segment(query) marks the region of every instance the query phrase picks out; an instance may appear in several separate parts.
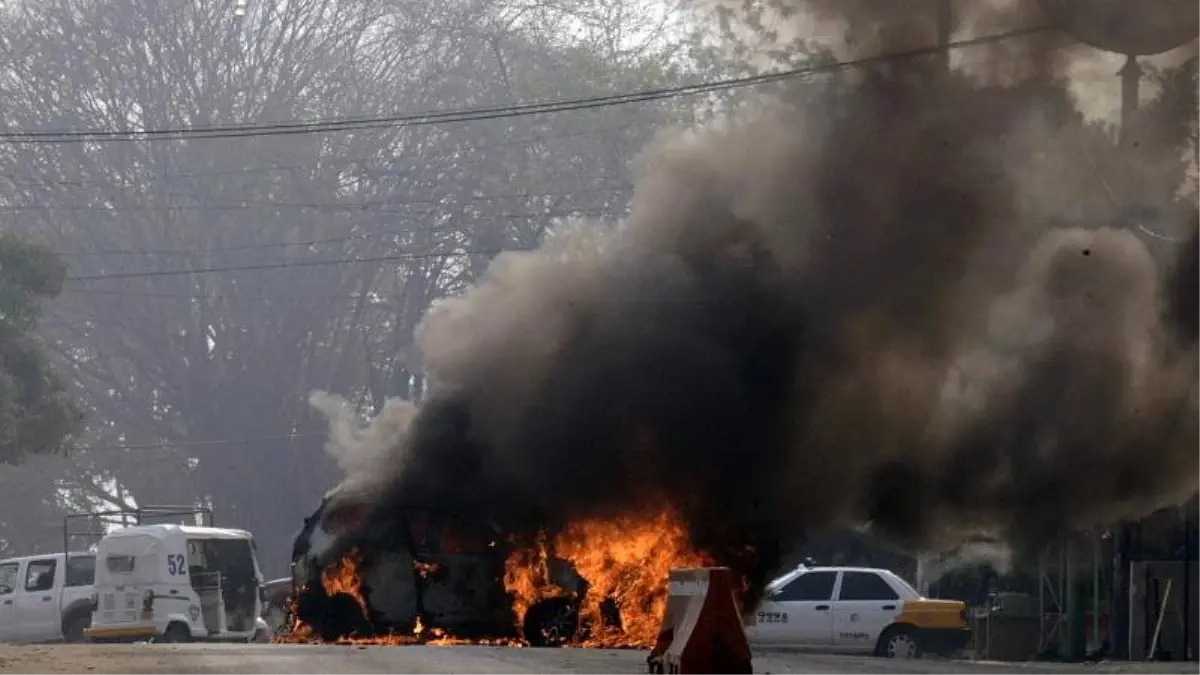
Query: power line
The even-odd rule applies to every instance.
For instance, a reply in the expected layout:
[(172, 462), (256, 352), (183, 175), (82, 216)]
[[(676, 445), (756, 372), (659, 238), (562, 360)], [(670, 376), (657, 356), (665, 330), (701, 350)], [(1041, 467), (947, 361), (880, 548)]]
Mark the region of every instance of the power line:
[(809, 75), (844, 70), (888, 61), (914, 58), (1036, 34), (1048, 30), (1050, 26), (1037, 26), (969, 39), (850, 60), (813, 65), (766, 74), (624, 93), (501, 106), (480, 107), (374, 117), (348, 117), (289, 122), (154, 129), (140, 131), (103, 129), (11, 132), (0, 133), (0, 142), (11, 144), (96, 142), (228, 138), (301, 134), (419, 126), (488, 120), (601, 108), (687, 96), (766, 84)]
[[(74, 204), (57, 205), (35, 204), (0, 204), (0, 211), (37, 211), (92, 212), (193, 211), (218, 211), (294, 209), (324, 209), (346, 211), (368, 211), (374, 213), (410, 213), (406, 210), (387, 208), (416, 205), (435, 206), (462, 206), (473, 203), (488, 203), (497, 201), (554, 197), (569, 197), (589, 195), (607, 195), (628, 194), (634, 187), (630, 184), (622, 182), (619, 189), (611, 187), (539, 192), (517, 191), (513, 192), (463, 196), (447, 195), (442, 198), (379, 199), (353, 203), (323, 202), (284, 202), (258, 201), (242, 203), (188, 204), (144, 204), (121, 206)], [(164, 196), (198, 199), (200, 195), (178, 193)]]
[[(289, 241), (278, 241), (198, 248), (128, 249), (60, 250), (56, 254), (65, 257), (80, 257), (134, 255), (189, 255), (243, 251), (309, 247), (328, 244), (396, 238), (434, 233), (460, 231), (461, 227), (451, 224), (444, 224), (402, 230), (361, 232), (336, 236)], [(460, 219), (474, 215), (461, 213), (471, 204), (510, 200), (535, 200), (540, 198), (597, 196), (606, 197), (632, 195), (633, 185), (622, 182), (619, 187), (539, 192), (516, 192), (448, 197), (459, 202), (436, 199), (379, 200), (365, 204), (392, 206), (415, 205), (442, 205), (453, 209), (431, 209), (419, 214), (399, 210), (357, 208), (361, 205), (343, 205), (349, 210), (373, 213), (429, 216), (439, 214), (452, 219)], [(614, 210), (610, 207), (588, 207), (584, 208), (561, 208), (523, 213), (482, 213), (474, 217), (517, 219), (526, 218), (561, 217), (569, 215), (610, 215)], [(89, 210), (94, 208), (97, 213), (111, 210), (103, 207), (68, 206), (74, 210)], [(185, 205), (191, 210), (203, 210), (204, 205)], [(246, 205), (271, 209), (272, 203)], [(172, 207), (150, 207), (143, 210), (159, 209), (168, 210)], [(319, 206), (339, 206), (330, 202)], [(45, 210), (54, 210), (59, 207), (46, 206)], [(20, 208), (39, 209), (43, 207), (30, 206)], [(230, 205), (214, 205), (225, 208)]]
[[(182, 249), (178, 248), (150, 249), (137, 250), (133, 249), (109, 249), (66, 251), (55, 251), (59, 257), (112, 256), (148, 256), (155, 255), (166, 256), (177, 255), (186, 256), (205, 255), (213, 253), (232, 253), (246, 251), (310, 247), (328, 244), (388, 239), (446, 232), (459, 232), (463, 228), (453, 225), (438, 225), (432, 227), (390, 232), (365, 232), (334, 237), (308, 239), (291, 242), (265, 242), (253, 244)], [(540, 216), (544, 214), (534, 214)]]
[[(932, 47), (927, 47), (851, 61), (837, 62), (766, 75), (665, 90), (653, 90), (660, 93), (669, 91), (673, 94), (692, 92), (698, 87), (720, 87), (743, 86), (811, 73), (843, 69), (881, 61), (935, 53), (948, 49), (977, 45), (1034, 33), (1046, 29), (1040, 27), (1024, 29)], [(494, 251), (427, 253), (401, 253), (383, 256), (322, 260), (298, 261), (235, 266), (216, 266), (200, 268), (102, 274), (70, 277), (73, 281), (171, 276), (230, 271), (242, 271), (344, 264), (409, 260), (416, 258), (468, 255), (472, 253), (492, 255), (501, 251)], [(221, 131), (214, 127), (191, 130), (198, 133)], [(547, 214), (511, 214), (517, 217), (551, 216)], [(75, 136), (85, 137), (92, 132), (69, 132)], [(158, 130), (165, 134), (186, 131), (181, 129), (171, 130)], [(612, 100), (614, 97), (599, 97), (591, 102)], [(55, 132), (36, 132), (44, 137)], [(515, 105), (509, 112), (525, 108)], [(408, 118), (394, 118), (401, 121), (413, 121)], [(295, 123), (295, 125), (309, 125), (313, 123)], [(253, 127), (260, 131), (267, 126)], [(11, 134), (0, 134), (1, 139)], [(200, 206), (194, 208), (216, 208)], [(134, 208), (155, 208), (151, 207), (129, 207)], [(111, 134), (124, 132), (105, 132)]]
[(388, 232), (362, 233), (317, 239), (310, 239), (291, 242), (269, 242), (220, 247), (207, 247), (200, 249), (149, 249), (143, 250), (121, 249), (108, 249), (69, 251), (56, 251), (57, 256), (66, 257), (105, 256), (132, 255), (142, 256), (151, 255), (189, 255), (230, 252), (282, 248), (305, 247), (352, 241), (404, 236), (453, 229), (449, 227), (438, 226), (431, 228), (402, 232)]
[[(320, 203), (271, 203), (170, 205), (95, 206), (75, 205), (0, 205), (0, 211), (23, 212), (85, 212), (89, 213), (158, 212), (220, 212), (254, 210), (325, 210), (400, 215), (412, 215), (412, 211), (395, 208), (379, 208), (375, 206), (402, 206), (408, 204), (417, 205), (425, 202), (419, 200), (397, 201), (386, 204), (373, 205), (369, 203), (352, 204)], [(544, 214), (538, 213), (513, 213), (509, 214), (489, 214), (488, 217), (506, 217), (511, 218), (536, 217)], [(431, 205), (436, 203), (428, 200)]]
[(19, 212), (86, 212), (90, 213), (153, 212), (211, 212), (257, 210), (304, 210), (369, 211), (373, 213), (408, 213), (405, 210), (378, 208), (372, 203), (342, 204), (327, 202), (295, 203), (279, 203), (263, 202), (261, 203), (229, 204), (160, 204), (117, 206), (89, 205), (0, 205), (0, 211)]
[[(116, 273), (68, 277), (66, 281), (75, 281), (184, 275), (228, 271), (243, 271), (272, 269), (288, 267), (300, 267), (445, 257), (453, 257), (465, 255), (494, 255), (509, 249), (497, 249), (484, 251), (406, 252), (387, 255), (325, 260), (307, 260), (234, 266), (219, 266), (173, 270), (152, 270), (140, 272)], [(169, 249), (154, 251), (112, 250), (103, 254), (114, 255), (163, 255), (218, 252), (230, 252), (304, 246), (326, 243), (334, 243), (370, 237), (364, 234), (300, 242), (275, 242), (244, 246), (188, 251), (177, 249)], [(484, 218), (497, 218), (516, 219), (586, 215), (599, 216), (614, 215), (611, 209), (597, 208), (517, 214), (484, 214)], [(391, 235), (378, 232), (378, 236), (399, 236), (403, 234), (421, 234), (438, 231), (452, 231), (457, 228), (438, 227)]]
[[(133, 255), (187, 255), (313, 246), (322, 244), (405, 236), (457, 231), (458, 227), (442, 225), (401, 232), (360, 233), (320, 239), (312, 239), (293, 242), (273, 242), (201, 249), (168, 249), (148, 250), (114, 249), (98, 251), (78, 251), (61, 253), (66, 256)], [(76, 281), (121, 278), (138, 278), (150, 276), (165, 276), (222, 271), (235, 271), (344, 264), (421, 258), (448, 257), (477, 254), (491, 255), (507, 249), (492, 251), (403, 252), (390, 255), (342, 259), (297, 261), (239, 266), (231, 266), (173, 270), (152, 270), (141, 272), (102, 274), (68, 277), (67, 281)], [(482, 218), (500, 218), (511, 219), (567, 217), (577, 215), (606, 216), (616, 215), (611, 208), (590, 208), (521, 213), (483, 214)]]
[(75, 294), (185, 300), (223, 300), (252, 302), (289, 301), (307, 302), (328, 300), (335, 301), (357, 302), (363, 300), (373, 303), (390, 303), (402, 300), (402, 296), (396, 294), (371, 291), (339, 294), (280, 294), (200, 293), (177, 293), (115, 289), (80, 288), (64, 289), (64, 292), (70, 292)]
[(336, 259), (291, 261), (287, 262), (253, 264), (234, 266), (218, 266), (168, 270), (157, 270), (77, 276), (69, 276), (66, 281), (85, 281), (173, 276), (222, 272), (249, 271), (364, 263), (402, 261), (419, 259), (473, 255), (497, 255), (506, 251), (525, 251), (533, 249), (492, 249), (488, 250), (469, 250), (425, 253), (407, 252), (386, 255)]
[(166, 443), (132, 444), (127, 444), (104, 446), (75, 446), (74, 451), (109, 451), (132, 450), (163, 449), (233, 445), (250, 443), (323, 437), (328, 437), (327, 433), (307, 433), (305, 434), (295, 434), (271, 436), (247, 437), (232, 439), (193, 441), (182, 441)]
[[(313, 260), (226, 267), (214, 267), (176, 270), (155, 270), (131, 273), (118, 273), (67, 277), (67, 281), (183, 275), (184, 274), (271, 269), (283, 267), (300, 267), (396, 260), (403, 260), (476, 254), (493, 254), (502, 252), (505, 248), (494, 251), (450, 251), (438, 253), (400, 253), (389, 256), (383, 256), (328, 260)], [(244, 246), (191, 251), (175, 250), (148, 251), (118, 250), (109, 250), (108, 255), (165, 255), (214, 252), (233, 252), (241, 250), (257, 250), (292, 247), (351, 240), (358, 237), (354, 234), (343, 237), (305, 242), (274, 242)], [(596, 207), (587, 209), (551, 210), (540, 212), (488, 214), (479, 215), (484, 219), (501, 219), (516, 220), (546, 218), (563, 218), (582, 215), (599, 217), (615, 215), (611, 208)], [(458, 228), (440, 226), (392, 235), (429, 233), (439, 231), (452, 231)]]
[[(120, 181), (109, 179), (87, 179), (69, 180), (10, 174), (0, 174), (2, 178), (16, 187), (30, 188), (55, 186), (78, 187), (94, 186), (103, 187), (140, 185), (151, 179), (169, 181), (182, 179), (337, 168), (342, 170), (359, 165), (361, 171), (369, 174), (386, 175), (395, 173), (394, 165), (369, 166), (386, 158), (371, 156), (346, 158), (329, 156), (318, 158), (312, 162), (292, 164), (280, 164), (244, 168), (154, 173)], [(459, 148), (440, 148), (433, 152), (415, 151), (415, 156), (424, 161), (431, 157), (448, 157), (470, 152), (573, 139), (618, 132), (623, 132), (636, 128), (651, 128), (646, 124), (623, 124), (612, 126), (603, 126), (571, 132), (541, 134), (508, 139), (504, 141), (488, 143), (471, 143)]]

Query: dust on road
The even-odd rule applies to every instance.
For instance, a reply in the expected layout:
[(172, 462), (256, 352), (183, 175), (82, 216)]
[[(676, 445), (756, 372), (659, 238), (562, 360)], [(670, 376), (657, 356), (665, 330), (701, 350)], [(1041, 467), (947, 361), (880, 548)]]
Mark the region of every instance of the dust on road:
[[(137, 644), (131, 645), (80, 645), (0, 646), (0, 672), (39, 673), (504, 673), (646, 673), (645, 650), (527, 649), (474, 646), (435, 647), (431, 646), (359, 647), (320, 645), (247, 645), (213, 644), (164, 645)], [(843, 673), (861, 675), (876, 673), (1070, 673), (1196, 673), (1195, 663), (1112, 663), (1088, 664), (1014, 663), (933, 660), (898, 661), (874, 658), (771, 650), (754, 654), (755, 672), (775, 675), (809, 673)]]
[(568, 649), (542, 650), (484, 647), (431, 647), (427, 646), (363, 647), (322, 645), (134, 644), (112, 645), (0, 646), (0, 672), (43, 673), (437, 673), (510, 673), (533, 672), (585, 673), (608, 672), (645, 673), (645, 652)]
[(155, 652), (134, 646), (110, 647), (62, 645), (30, 646), (5, 646), (0, 646), (0, 672), (29, 673), (61, 673), (158, 672), (174, 672), (169, 669), (175, 655), (159, 652)]

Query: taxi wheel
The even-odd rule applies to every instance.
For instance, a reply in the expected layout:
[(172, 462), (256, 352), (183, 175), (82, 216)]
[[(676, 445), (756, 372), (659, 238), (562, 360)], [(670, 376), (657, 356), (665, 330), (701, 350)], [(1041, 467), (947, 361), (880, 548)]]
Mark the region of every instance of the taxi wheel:
[(919, 636), (914, 629), (904, 626), (895, 626), (886, 630), (880, 638), (877, 648), (877, 654), (882, 657), (900, 659), (908, 659), (917, 658), (921, 652), (921, 646)]

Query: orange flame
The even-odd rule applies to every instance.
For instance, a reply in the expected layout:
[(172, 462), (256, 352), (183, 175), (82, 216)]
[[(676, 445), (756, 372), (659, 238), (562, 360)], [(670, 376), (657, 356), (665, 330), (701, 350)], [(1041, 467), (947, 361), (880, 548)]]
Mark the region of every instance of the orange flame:
[(364, 617), (368, 616), (368, 610), (366, 601), (362, 593), (362, 578), (359, 570), (361, 556), (357, 550), (351, 550), (335, 564), (328, 567), (322, 572), (322, 584), (327, 595), (331, 596), (341, 593), (346, 594), (353, 598), (360, 608)]
[[(362, 592), (362, 578), (359, 569), (362, 555), (356, 550), (351, 550), (336, 563), (323, 570), (321, 577), (322, 585), (327, 595), (345, 594), (354, 599), (364, 617), (368, 616), (367, 604)], [(295, 611), (295, 597), (290, 597), (288, 603), (292, 618), (287, 636), (279, 636), (273, 641), (286, 643), (309, 642), (319, 640), (313, 629), (298, 618)], [(393, 640), (392, 635), (376, 638), (345, 638), (338, 640), (336, 644), (404, 644), (399, 639)], [(414, 642), (410, 637), (408, 644)]]
[[(446, 646), (471, 644), (499, 646), (525, 646), (520, 643), (505, 639), (468, 640), (449, 636), (441, 628), (424, 626), (422, 619), (418, 615), (411, 635), (386, 634), (369, 637), (344, 637), (330, 643), (340, 645), (358, 645), (391, 646), (422, 644), (437, 646)], [(322, 585), (327, 595), (343, 593), (352, 597), (366, 617), (368, 614), (367, 604), (362, 592), (362, 577), (360, 572), (361, 554), (353, 549), (322, 572)], [(287, 601), (293, 618), (287, 635), (273, 638), (274, 643), (312, 643), (320, 640), (312, 628), (296, 618), (294, 596)], [(437, 562), (414, 562), (414, 569), (425, 578), (439, 571), (442, 567)]]
[[(671, 510), (665, 509), (650, 517), (623, 516), (610, 519), (581, 521), (570, 526), (554, 540), (552, 550), (555, 555), (572, 563), (578, 572), (590, 585), (580, 610), (580, 625), (590, 626), (590, 633), (582, 642), (583, 647), (651, 647), (657, 637), (668, 594), (668, 572), (673, 567), (704, 566), (711, 561), (692, 549), (686, 530)], [(561, 595), (564, 591), (548, 582), (546, 546), (540, 541), (536, 551), (518, 550), (511, 555), (506, 566), (505, 585), (514, 598), (514, 609), (520, 622), (530, 606), (547, 597)], [(605, 626), (602, 604), (609, 597), (615, 602), (622, 627)]]
[[(650, 516), (629, 516), (581, 521), (571, 525), (549, 544), (543, 535), (533, 545), (516, 547), (505, 561), (504, 585), (512, 600), (517, 627), (521, 626), (530, 607), (544, 600), (566, 596), (567, 591), (551, 582), (549, 562), (552, 556), (568, 561), (589, 586), (580, 606), (579, 623), (587, 630), (571, 642), (584, 647), (649, 647), (655, 643), (668, 597), (668, 571), (674, 567), (706, 566), (713, 562), (692, 548), (686, 529), (672, 510), (667, 507)], [(438, 646), (466, 644), (524, 646), (524, 642), (507, 639), (461, 639), (448, 634), (440, 628), (425, 626), (419, 616), (411, 634), (341, 639), (336, 644), (405, 645), (419, 643)], [(367, 606), (362, 590), (359, 552), (352, 551), (322, 573), (322, 584), (327, 594), (345, 593), (352, 597), (367, 617)], [(311, 628), (294, 619), (289, 636), (279, 639), (285, 642), (309, 642), (317, 639)], [(603, 604), (609, 599), (615, 604), (621, 626), (606, 626)], [(414, 562), (414, 569), (425, 578), (441, 569), (437, 563)]]
[(293, 595), (288, 597), (285, 604), (290, 618), (288, 629), (285, 635), (281, 636), (277, 635), (272, 638), (272, 642), (284, 642), (288, 643), (309, 641), (313, 638), (312, 629), (298, 618), (296, 608), (296, 597)]
[(423, 578), (428, 579), (432, 575), (437, 573), (443, 569), (441, 565), (435, 562), (427, 562), (416, 560), (413, 563), (414, 570)]
[(504, 587), (513, 599), (513, 610), (517, 626), (521, 626), (529, 608), (540, 601), (565, 595), (565, 590), (551, 583), (548, 564), (548, 554), (544, 535), (540, 535), (531, 548), (518, 548), (511, 553), (505, 562)]

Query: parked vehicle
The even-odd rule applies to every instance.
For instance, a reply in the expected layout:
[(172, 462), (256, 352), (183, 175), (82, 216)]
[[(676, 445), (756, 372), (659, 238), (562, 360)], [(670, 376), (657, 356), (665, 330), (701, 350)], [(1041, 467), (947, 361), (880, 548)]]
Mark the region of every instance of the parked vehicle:
[(850, 567), (813, 567), (801, 565), (768, 584), (764, 598), (752, 613), (745, 617), (747, 635), (752, 645), (823, 648), (836, 651), (863, 652), (893, 658), (914, 658), (923, 652), (952, 653), (969, 643), (971, 632), (964, 602), (926, 599), (899, 576), (886, 569)]
[(271, 636), (277, 636), (285, 633), (288, 627), (288, 600), (291, 596), (292, 590), (292, 580), (289, 576), (268, 581), (263, 586), (263, 610), (262, 617), (266, 623)]
[(95, 555), (87, 553), (57, 553), (0, 560), (0, 643), (79, 642), (83, 640), (85, 631), (90, 624), (95, 563)]
[[(419, 622), (424, 628), (437, 628), (462, 637), (523, 637), (532, 646), (558, 646), (587, 632), (588, 626), (580, 626), (579, 607), (589, 587), (569, 562), (552, 557), (548, 562), (550, 581), (564, 592), (530, 606), (518, 631), (511, 600), (503, 584), (509, 549), (501, 527), (462, 518), (440, 508), (417, 505), (398, 507), (388, 513), (386, 525), (365, 523), (366, 507), (353, 496), (335, 491), (325, 497), (297, 535), (293, 547), (292, 575), (297, 617), (326, 641), (353, 635), (363, 637), (385, 633), (409, 634)], [(357, 551), (366, 614), (355, 599), (343, 592), (326, 593), (321, 574), (353, 551)], [(609, 600), (603, 605), (606, 625), (620, 625), (616, 605)]]
[(109, 532), (97, 544), (92, 624), (84, 633), (93, 641), (112, 642), (155, 640), (180, 643), (195, 640), (228, 641), (250, 641), (263, 638), (269, 630), (262, 618), (262, 577), (256, 558), (253, 536), (245, 530), (176, 524), (135, 525)]

